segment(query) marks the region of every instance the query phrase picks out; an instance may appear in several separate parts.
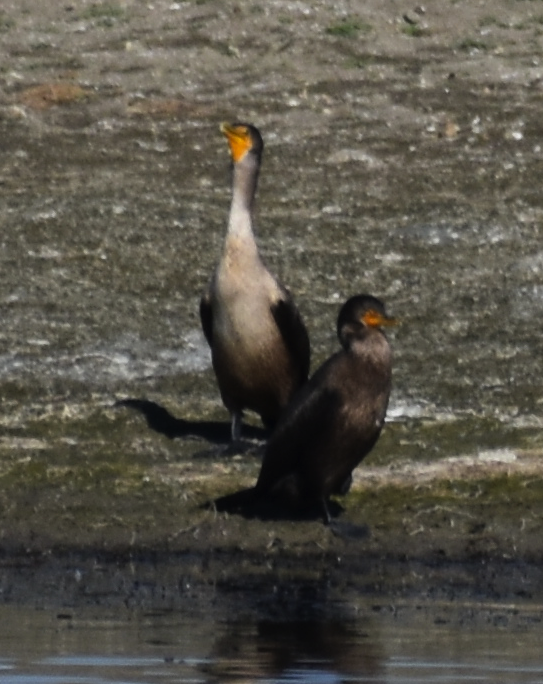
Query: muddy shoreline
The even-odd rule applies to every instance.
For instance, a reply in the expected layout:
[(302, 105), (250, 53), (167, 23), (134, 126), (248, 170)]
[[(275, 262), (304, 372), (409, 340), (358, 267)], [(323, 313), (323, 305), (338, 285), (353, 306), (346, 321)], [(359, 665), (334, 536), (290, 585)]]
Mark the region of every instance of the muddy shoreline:
[(304, 552), (303, 556), (289, 553), (269, 555), (236, 551), (216, 551), (175, 553), (152, 550), (98, 552), (94, 549), (84, 553), (10, 554), (4, 550), (0, 562), (0, 590), (2, 603), (45, 609), (82, 609), (87, 607), (138, 610), (206, 610), (236, 604), (235, 613), (252, 611), (285, 618), (289, 611), (309, 610), (329, 614), (344, 612), (347, 606), (363, 603), (378, 611), (395, 612), (401, 608), (438, 613), (445, 608), (454, 615), (471, 614), (471, 620), (475, 619), (474, 611), (496, 613), (506, 611), (523, 619), (530, 614), (535, 621), (543, 620), (542, 570), (540, 561), (528, 562), (517, 559), (465, 558), (453, 561), (444, 558), (420, 559), (347, 552), (317, 555)]
[[(461, 606), (469, 613), (475, 605), (515, 606), (521, 615), (543, 606), (543, 576), (539, 521), (541, 513), (539, 471), (533, 467), (534, 455), (524, 455), (515, 466), (484, 462), (478, 465), (468, 458), (417, 469), (411, 465), (369, 468), (365, 483), (363, 469), (358, 470), (352, 493), (341, 501), (345, 509), (329, 528), (319, 520), (261, 520), (218, 514), (202, 505), (217, 486), (217, 467), (213, 474), (191, 471), (175, 465), (146, 470), (143, 496), (124, 483), (125, 493), (104, 491), (103, 482), (82, 490), (61, 486), (33, 488), (32, 512), (21, 507), (29, 492), (27, 480), (21, 488), (22, 500), (12, 494), (11, 529), (3, 525), (0, 561), (0, 601), (45, 607), (128, 606), (138, 609), (178, 609), (193, 605), (196, 609), (237, 596), (244, 606), (259, 606), (259, 610), (275, 611), (289, 597), (299, 597), (327, 611), (356, 597), (384, 606), (424, 604), (429, 612), (442, 603)], [(224, 481), (240, 482), (239, 470), (222, 464), (222, 491), (227, 486)], [(245, 453), (245, 469), (256, 470), (259, 463)]]

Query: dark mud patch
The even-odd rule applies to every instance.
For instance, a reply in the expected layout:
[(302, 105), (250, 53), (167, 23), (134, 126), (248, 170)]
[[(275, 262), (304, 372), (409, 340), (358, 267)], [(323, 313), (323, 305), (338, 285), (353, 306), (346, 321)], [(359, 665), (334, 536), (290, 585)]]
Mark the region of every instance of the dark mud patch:
[(61, 606), (75, 608), (94, 607), (119, 609), (220, 611), (230, 616), (251, 612), (288, 619), (304, 610), (310, 613), (344, 611), (349, 602), (371, 604), (374, 610), (385, 613), (409, 606), (432, 613), (447, 605), (454, 614), (470, 614), (472, 620), (486, 609), (503, 610), (508, 607), (513, 615), (537, 614), (539, 622), (543, 617), (542, 573), (541, 564), (502, 559), (490, 561), (481, 557), (455, 562), (436, 559), (432, 561), (410, 560), (344, 551), (340, 554), (264, 554), (240, 551), (225, 553), (208, 549), (205, 553), (117, 552), (68, 553), (11, 555), (0, 559), (0, 589), (2, 602), (48, 608)]

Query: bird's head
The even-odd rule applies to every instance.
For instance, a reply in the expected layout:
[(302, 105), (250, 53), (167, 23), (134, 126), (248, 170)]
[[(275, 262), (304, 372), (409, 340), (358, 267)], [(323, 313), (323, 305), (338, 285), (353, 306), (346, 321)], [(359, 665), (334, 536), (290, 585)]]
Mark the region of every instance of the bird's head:
[(368, 328), (379, 328), (397, 325), (397, 320), (386, 313), (384, 303), (380, 300), (370, 295), (363, 294), (353, 296), (346, 301), (339, 312), (337, 324), (337, 333), (339, 338), (342, 343), (347, 337), (356, 336), (364, 330)]
[(223, 134), (227, 138), (230, 148), (232, 159), (235, 164), (243, 160), (249, 154), (256, 156), (259, 161), (263, 151), (264, 144), (260, 133), (257, 128), (250, 124), (246, 123), (237, 122), (232, 124), (226, 123), (222, 123), (220, 129)]

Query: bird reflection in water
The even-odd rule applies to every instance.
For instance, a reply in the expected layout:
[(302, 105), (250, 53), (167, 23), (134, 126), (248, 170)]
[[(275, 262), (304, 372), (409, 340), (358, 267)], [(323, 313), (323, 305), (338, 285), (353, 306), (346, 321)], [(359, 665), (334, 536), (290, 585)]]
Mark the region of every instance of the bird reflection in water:
[(253, 682), (262, 678), (268, 681), (293, 681), (310, 683), (352, 681), (367, 678), (376, 684), (384, 681), (383, 655), (378, 642), (371, 636), (370, 626), (340, 618), (325, 618), (320, 616), (282, 620), (265, 619), (254, 623), (233, 623), (228, 625), (227, 633), (216, 642), (210, 656), (211, 664), (205, 670), (220, 681)]

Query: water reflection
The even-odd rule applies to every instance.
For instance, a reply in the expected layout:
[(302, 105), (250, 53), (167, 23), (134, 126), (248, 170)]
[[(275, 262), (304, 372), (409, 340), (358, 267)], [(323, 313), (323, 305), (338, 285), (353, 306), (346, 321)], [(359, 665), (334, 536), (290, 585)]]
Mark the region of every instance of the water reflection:
[(370, 682), (374, 684), (404, 684), (432, 682), (533, 683), (543, 681), (543, 658), (540, 647), (543, 628), (540, 609), (524, 611), (512, 606), (457, 605), (406, 605), (396, 607), (359, 604), (310, 609), (298, 617), (287, 617), (267, 609), (254, 611), (247, 603), (238, 606), (239, 617), (225, 614), (226, 605), (221, 601), (208, 610), (165, 611), (94, 610), (40, 611), (19, 607), (0, 607), (0, 684), (92, 684), (140, 682), (156, 683), (239, 682), (335, 684), (341, 682)]
[(264, 620), (254, 623), (236, 623), (228, 626), (226, 633), (216, 641), (212, 654), (213, 665), (210, 669), (218, 678), (226, 677), (248, 682), (254, 678), (280, 680), (285, 677), (290, 681), (352, 681), (353, 677), (371, 678), (372, 682), (385, 681), (377, 676), (383, 671), (382, 656), (378, 641), (370, 637), (371, 626), (367, 624), (332, 618), (328, 619), (296, 620), (287, 622)]

